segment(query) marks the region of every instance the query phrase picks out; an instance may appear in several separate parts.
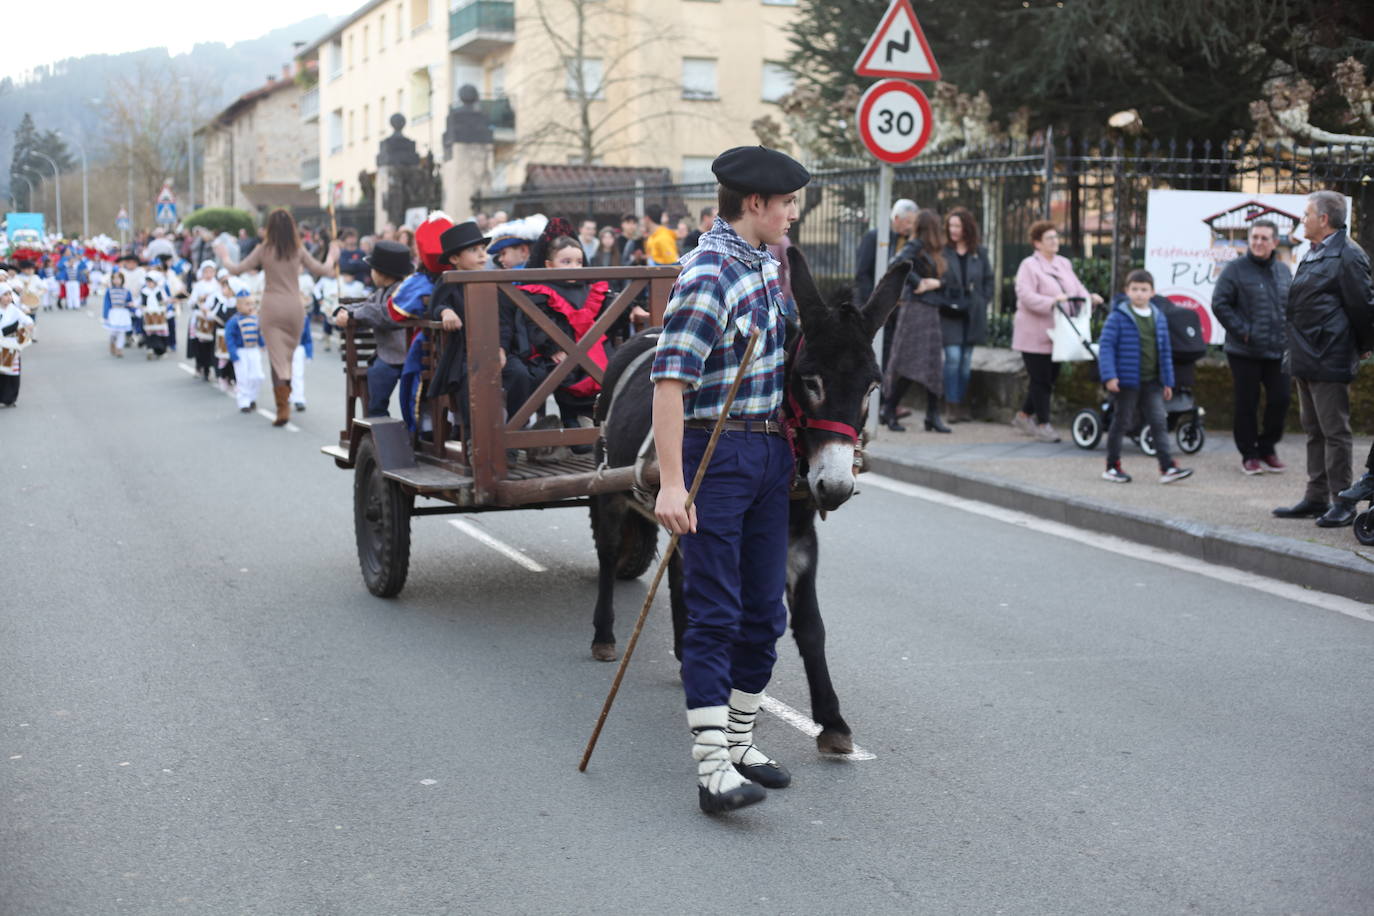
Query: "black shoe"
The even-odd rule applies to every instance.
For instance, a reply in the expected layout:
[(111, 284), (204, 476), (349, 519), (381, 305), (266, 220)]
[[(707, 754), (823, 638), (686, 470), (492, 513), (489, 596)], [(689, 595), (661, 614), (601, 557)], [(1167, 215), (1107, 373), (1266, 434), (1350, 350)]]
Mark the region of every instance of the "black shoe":
[(699, 785), (699, 804), (702, 811), (709, 814), (720, 813), (737, 809), (761, 802), (767, 798), (767, 792), (763, 787), (750, 781), (728, 791), (720, 793), (712, 793), (705, 787)]
[(1324, 528), (1338, 528), (1352, 525), (1356, 515), (1355, 504), (1339, 497), (1331, 506), (1329, 510), (1316, 520), (1316, 526)]
[(893, 413), (884, 410), (879, 413), (879, 424), (888, 429), (897, 432), (906, 432), (906, 427), (901, 424)]
[(953, 432), (941, 419), (938, 415), (927, 415), (924, 420), (924, 428), (927, 432), (948, 433)]
[(1298, 503), (1290, 507), (1281, 507), (1273, 510), (1272, 515), (1279, 518), (1318, 518), (1326, 514), (1331, 507), (1324, 502), (1305, 498)]
[(736, 771), (747, 779), (769, 789), (777, 789), (786, 788), (790, 783), (790, 774), (785, 768), (773, 761), (767, 763), (751, 765), (734, 764)]
[(306, 412), (306, 404), (302, 402), (296, 402), (292, 405), (297, 412)]
[(1339, 493), (1338, 498), (1355, 503), (1367, 500), (1374, 500), (1374, 471), (1371, 471), (1358, 480), (1349, 488)]

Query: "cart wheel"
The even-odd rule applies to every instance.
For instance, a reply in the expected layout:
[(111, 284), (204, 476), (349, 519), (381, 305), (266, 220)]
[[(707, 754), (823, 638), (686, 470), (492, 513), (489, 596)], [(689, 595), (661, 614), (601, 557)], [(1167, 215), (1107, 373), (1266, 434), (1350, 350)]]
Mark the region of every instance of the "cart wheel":
[(1205, 431), (1201, 423), (1196, 420), (1191, 420), (1179, 425), (1175, 433), (1176, 442), (1181, 452), (1188, 454), (1194, 454), (1201, 450), (1205, 442)]
[(1353, 528), (1356, 539), (1361, 544), (1367, 546), (1374, 546), (1374, 508), (1357, 515), (1354, 521)]
[(1097, 411), (1092, 408), (1084, 408), (1074, 415), (1071, 426), (1071, 435), (1074, 442), (1080, 449), (1091, 450), (1096, 448), (1102, 438), (1103, 430), (1102, 420)]
[(413, 499), (396, 483), (384, 477), (377, 462), (375, 446), (370, 437), (362, 439), (357, 454), (354, 488), (355, 533), (360, 566), (364, 582), (371, 593), (379, 597), (392, 597), (400, 593), (407, 578), (410, 547), (410, 515)]
[(650, 568), (657, 553), (658, 527), (632, 510), (625, 514), (622, 530), (621, 549), (615, 576), (623, 581), (637, 578)]
[(1153, 431), (1147, 424), (1142, 429), (1138, 441), (1142, 452), (1148, 456), (1154, 457), (1157, 453), (1157, 449), (1154, 442)]

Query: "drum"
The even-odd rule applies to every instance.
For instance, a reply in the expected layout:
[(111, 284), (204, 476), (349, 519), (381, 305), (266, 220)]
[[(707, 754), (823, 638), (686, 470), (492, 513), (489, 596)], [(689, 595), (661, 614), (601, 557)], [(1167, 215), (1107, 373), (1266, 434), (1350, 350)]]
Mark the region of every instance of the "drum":
[(41, 304), (42, 296), (33, 285), (26, 285), (20, 295), (20, 303), (26, 311), (31, 313), (37, 310)]
[(33, 331), (34, 329), (32, 325), (21, 325), (17, 328), (15, 336), (18, 342), (18, 348), (21, 349), (28, 347), (33, 341)]
[(214, 341), (214, 355), (216, 359), (229, 360), (229, 354), (224, 329), (216, 327)]
[(20, 359), (18, 347), (12, 346), (7, 346), (13, 338), (5, 338), (0, 345), (0, 375), (14, 376), (19, 375), (19, 363)]
[(207, 342), (215, 339), (217, 326), (213, 320), (197, 310), (194, 322), (194, 334), (197, 340)]
[(168, 330), (168, 316), (165, 308), (160, 308), (145, 307), (143, 317), (143, 324), (145, 333), (167, 334)]

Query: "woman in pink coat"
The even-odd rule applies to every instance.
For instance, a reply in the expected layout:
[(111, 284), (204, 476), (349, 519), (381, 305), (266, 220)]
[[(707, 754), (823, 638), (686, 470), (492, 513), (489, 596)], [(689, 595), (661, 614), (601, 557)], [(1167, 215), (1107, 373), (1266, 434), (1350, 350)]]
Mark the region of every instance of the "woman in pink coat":
[(1054, 326), (1055, 305), (1075, 298), (1091, 301), (1094, 306), (1103, 304), (1102, 297), (1087, 290), (1074, 272), (1068, 259), (1058, 255), (1059, 239), (1054, 223), (1039, 220), (1030, 226), (1030, 240), (1035, 252), (1021, 262), (1015, 278), (1017, 308), (1014, 316), (1012, 348), (1021, 352), (1029, 380), (1028, 391), (1023, 406), (1012, 419), (1012, 425), (1025, 434), (1047, 442), (1059, 442), (1060, 438), (1050, 423), (1051, 401), (1054, 385), (1059, 373), (1059, 365), (1052, 361), (1053, 344), (1050, 333)]

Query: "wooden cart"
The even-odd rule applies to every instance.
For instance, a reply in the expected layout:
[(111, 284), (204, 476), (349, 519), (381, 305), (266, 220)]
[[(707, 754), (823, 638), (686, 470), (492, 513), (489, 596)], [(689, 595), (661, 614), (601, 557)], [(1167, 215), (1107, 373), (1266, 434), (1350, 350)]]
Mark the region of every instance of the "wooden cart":
[[(455, 431), (449, 396), (423, 401), (416, 433), (398, 419), (361, 417), (367, 402), (367, 368), (372, 346), (371, 333), (351, 325), (344, 330), (345, 422), (338, 443), (321, 447), (340, 468), (354, 470), (354, 524), (360, 567), (369, 592), (385, 598), (400, 593), (408, 572), (411, 517), (517, 509), (542, 509), (588, 505), (590, 495), (632, 489), (638, 472), (644, 485), (657, 484), (657, 467), (598, 468), (593, 451), (550, 462), (530, 461), (530, 449), (594, 445), (602, 433), (597, 427), (526, 430), (526, 425), (578, 365), (601, 382), (602, 371), (589, 356), (589, 348), (647, 292), (651, 325), (661, 325), (676, 267), (445, 272), (441, 282), (464, 284), (466, 353), (469, 428)], [(498, 305), (509, 301), (568, 354), (515, 413), (508, 417), (501, 379)], [(624, 283), (624, 288), (604, 305), (597, 321), (576, 343), (514, 284), (547, 283), (570, 279)], [(425, 333), (420, 390), (425, 391), (451, 336), (435, 321), (406, 322), (406, 326)], [(628, 579), (642, 574), (652, 560), (655, 546), (627, 538), (619, 574)]]

